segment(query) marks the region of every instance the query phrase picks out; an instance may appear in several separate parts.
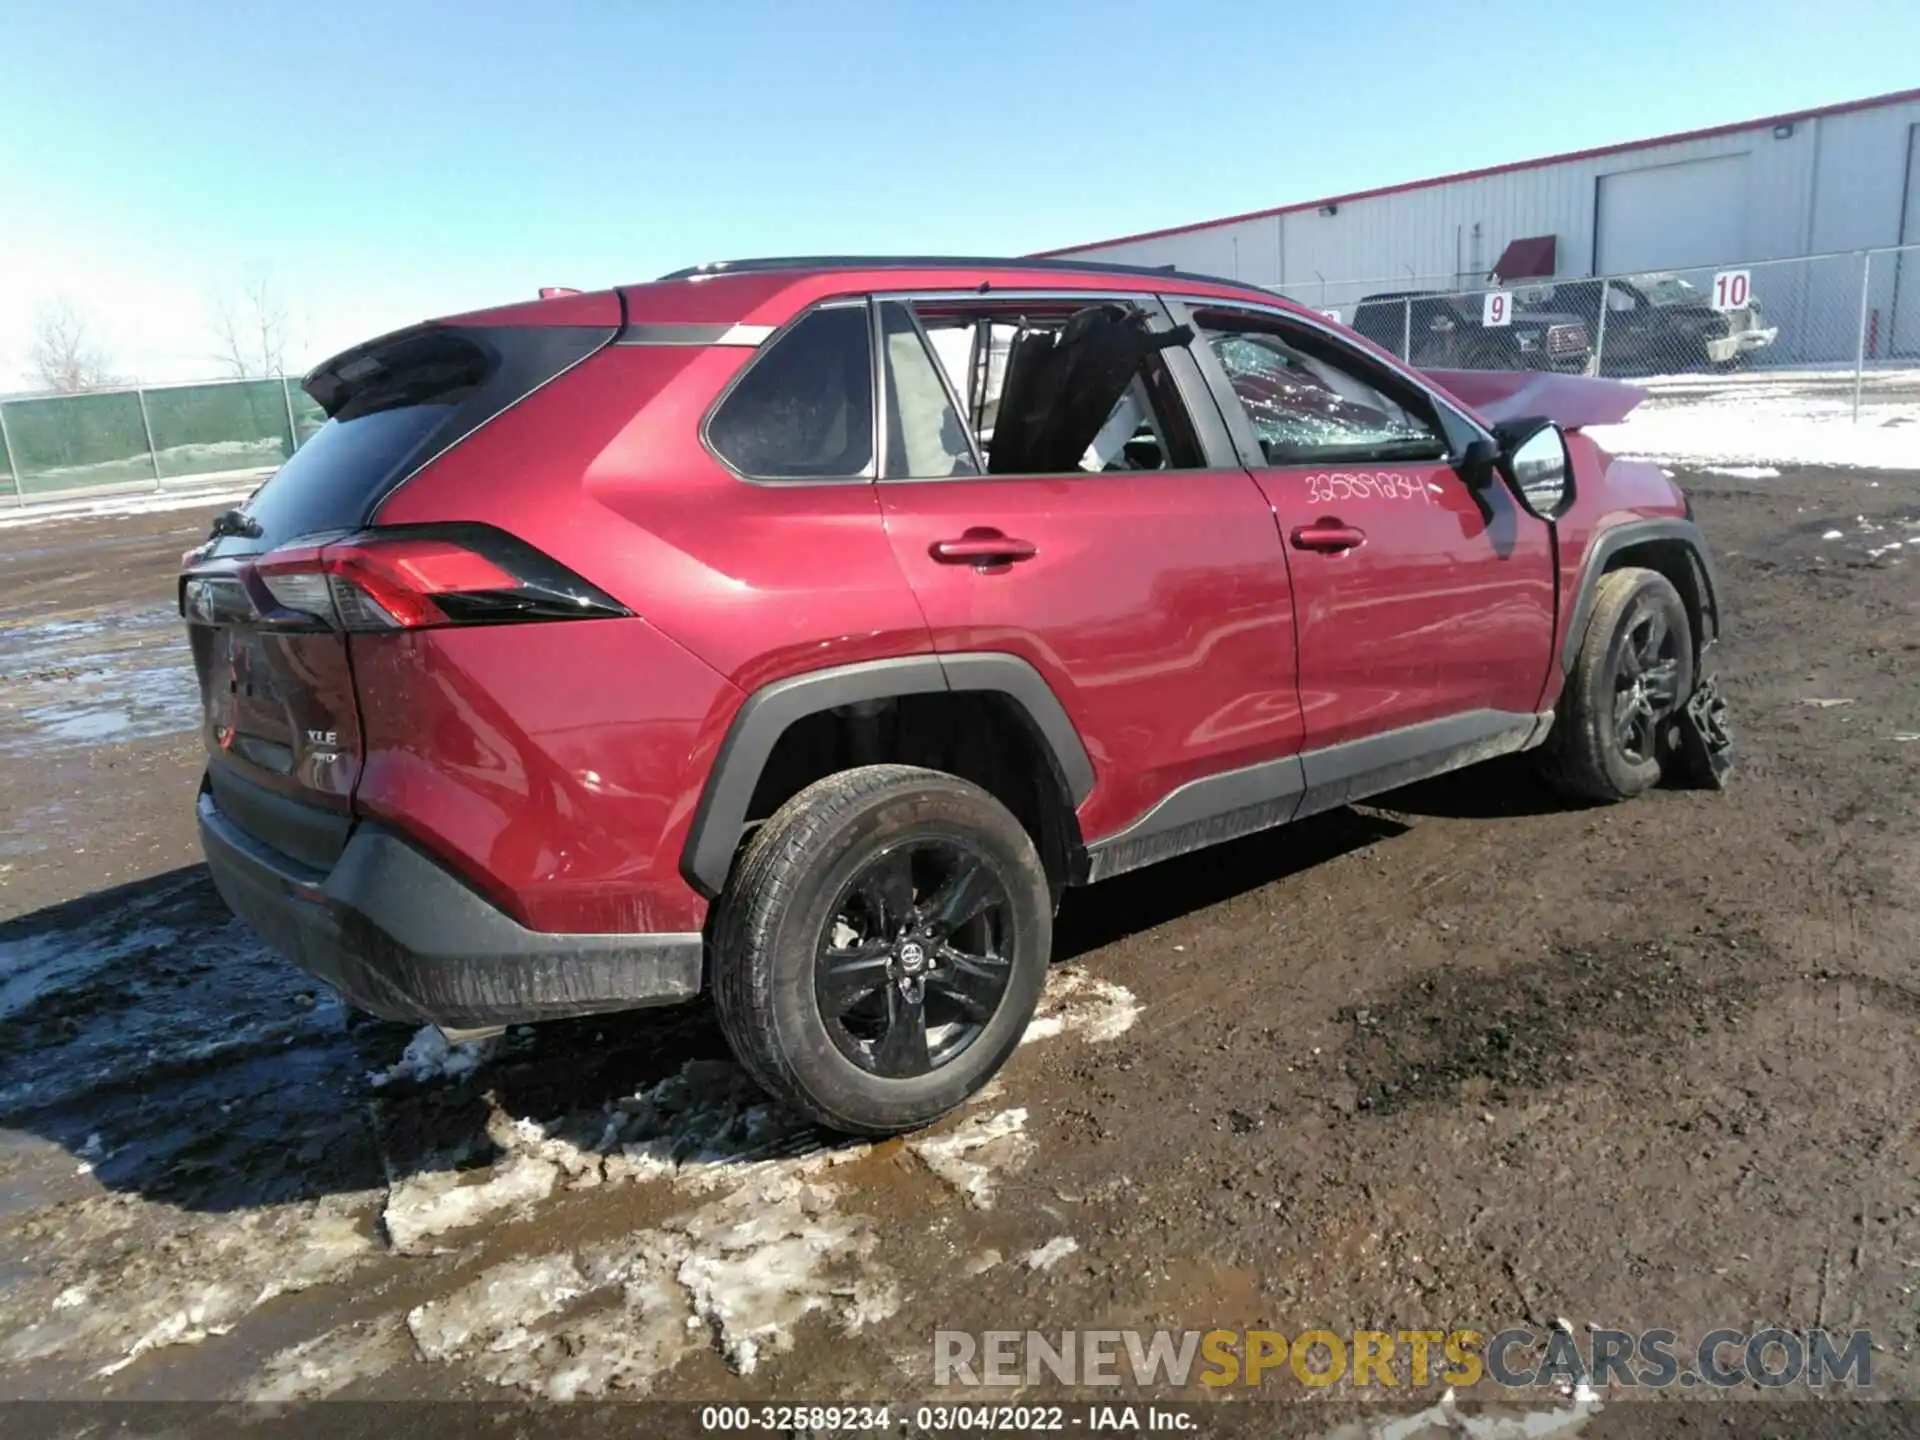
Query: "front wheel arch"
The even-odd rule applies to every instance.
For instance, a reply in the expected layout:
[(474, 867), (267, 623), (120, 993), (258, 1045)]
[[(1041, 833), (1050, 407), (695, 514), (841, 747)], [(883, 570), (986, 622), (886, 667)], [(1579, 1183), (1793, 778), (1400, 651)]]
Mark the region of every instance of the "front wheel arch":
[(1622, 523), (1599, 532), (1589, 542), (1559, 658), (1561, 676), (1570, 676), (1590, 624), (1599, 584), (1606, 574), (1629, 567), (1653, 570), (1666, 578), (1678, 591), (1687, 609), (1693, 640), (1696, 669), (1721, 633), (1721, 614), (1718, 581), (1703, 537), (1694, 521), (1677, 517), (1659, 517)]

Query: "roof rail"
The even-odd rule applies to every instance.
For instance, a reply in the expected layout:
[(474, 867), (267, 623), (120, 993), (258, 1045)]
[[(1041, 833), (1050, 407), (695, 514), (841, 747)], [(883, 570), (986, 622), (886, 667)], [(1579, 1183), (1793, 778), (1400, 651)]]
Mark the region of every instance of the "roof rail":
[(876, 256), (838, 255), (831, 256), (763, 257), (713, 262), (677, 270), (658, 278), (663, 282), (715, 274), (761, 273), (791, 270), (1002, 268), (1048, 272), (1125, 275), (1162, 278), (1169, 276), (1256, 292), (1269, 299), (1269, 293), (1253, 283), (1181, 270), (1172, 265), (1143, 266), (1088, 260), (994, 256)]

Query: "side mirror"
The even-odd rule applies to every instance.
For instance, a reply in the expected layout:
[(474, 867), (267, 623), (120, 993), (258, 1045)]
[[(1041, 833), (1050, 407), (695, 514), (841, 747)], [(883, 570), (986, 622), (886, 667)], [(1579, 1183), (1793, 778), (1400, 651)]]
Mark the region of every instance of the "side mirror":
[(1574, 500), (1573, 466), (1560, 428), (1543, 417), (1516, 421), (1495, 430), (1501, 444), (1501, 463), (1523, 505), (1537, 517), (1550, 522), (1562, 515)]

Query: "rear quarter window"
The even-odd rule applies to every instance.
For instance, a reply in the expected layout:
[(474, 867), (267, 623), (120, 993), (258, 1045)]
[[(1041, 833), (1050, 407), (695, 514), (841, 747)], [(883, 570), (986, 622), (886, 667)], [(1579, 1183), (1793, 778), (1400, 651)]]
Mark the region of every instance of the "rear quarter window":
[(811, 311), (757, 354), (711, 415), (706, 438), (714, 452), (741, 474), (758, 480), (869, 478), (873, 473), (873, 369), (868, 307), (863, 303), (829, 305)]

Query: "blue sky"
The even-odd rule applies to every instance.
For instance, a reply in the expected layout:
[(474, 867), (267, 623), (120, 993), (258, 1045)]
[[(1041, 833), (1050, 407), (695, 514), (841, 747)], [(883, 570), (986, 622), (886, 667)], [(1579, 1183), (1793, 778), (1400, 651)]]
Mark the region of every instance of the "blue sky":
[(34, 307), (63, 294), (92, 314), (124, 373), (157, 380), (215, 373), (207, 318), (215, 293), (263, 270), (297, 315), (305, 361), (376, 330), (561, 284), (592, 288), (726, 255), (831, 251), (1024, 252), (1457, 170), (1881, 93), (1920, 83), (1920, 7), (1907, 0), (1569, 4), (1392, 0), (1254, 4), (980, 0), (956, 4), (460, 4), (66, 3), (11, 7), (0, 29), (0, 391), (16, 384)]

